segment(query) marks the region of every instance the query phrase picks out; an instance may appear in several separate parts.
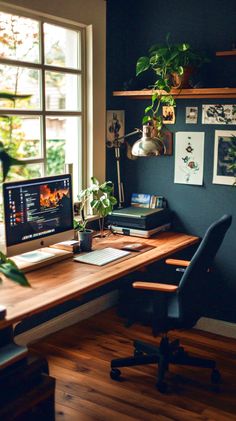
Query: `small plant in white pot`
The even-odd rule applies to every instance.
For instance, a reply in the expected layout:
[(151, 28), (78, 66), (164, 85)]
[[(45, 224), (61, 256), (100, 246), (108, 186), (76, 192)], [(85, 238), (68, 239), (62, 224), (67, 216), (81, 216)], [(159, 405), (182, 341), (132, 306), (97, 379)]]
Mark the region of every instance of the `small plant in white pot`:
[[(92, 230), (85, 229), (88, 222), (87, 218), (85, 217), (85, 213), (87, 204), (89, 204), (96, 215), (97, 214), (99, 217), (99, 222), (100, 236), (103, 237), (104, 235), (104, 224), (105, 218), (112, 210), (117, 201), (113, 194), (114, 187), (112, 181), (106, 181), (100, 184), (98, 180), (94, 177), (91, 177), (91, 186), (83, 190), (79, 193), (78, 198), (80, 205), (80, 221), (75, 221), (74, 227), (78, 232), (78, 236), (80, 240), (86, 236), (91, 235), (91, 242), (92, 240)], [(84, 250), (82, 243), (80, 247)], [(90, 247), (91, 250), (91, 244)]]
[(112, 213), (113, 208), (117, 203), (117, 199), (113, 196), (114, 186), (111, 181), (105, 181), (104, 183), (100, 184), (98, 180), (94, 177), (91, 178), (93, 184), (90, 188), (91, 194), (94, 196), (90, 204), (92, 208), (99, 217), (100, 237), (104, 237), (104, 226), (105, 218), (111, 211)]

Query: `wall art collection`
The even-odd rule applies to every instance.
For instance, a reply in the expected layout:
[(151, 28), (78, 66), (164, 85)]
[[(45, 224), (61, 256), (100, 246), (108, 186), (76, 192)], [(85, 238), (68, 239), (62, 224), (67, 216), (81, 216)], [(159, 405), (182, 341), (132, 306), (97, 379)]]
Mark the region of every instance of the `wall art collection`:
[[(184, 184), (199, 185), (203, 185), (204, 151), (204, 132), (179, 132), (175, 133), (175, 157), (174, 182)], [(212, 184), (234, 185), (236, 181), (236, 164), (235, 160), (236, 152), (236, 131), (232, 130), (215, 130), (214, 151), (213, 176)], [(202, 104), (202, 124), (227, 125), (236, 125), (236, 104)], [(114, 147), (115, 140), (125, 134), (124, 128), (125, 116), (124, 110), (107, 110), (107, 130), (106, 143), (108, 147)], [(185, 124), (197, 124), (199, 112), (197, 106), (189, 106), (185, 108)], [(175, 123), (176, 119), (175, 112), (175, 108), (171, 106), (163, 106), (162, 114), (163, 116), (163, 123), (166, 125)], [(166, 155), (172, 155), (173, 151), (173, 133), (170, 131), (166, 131)]]

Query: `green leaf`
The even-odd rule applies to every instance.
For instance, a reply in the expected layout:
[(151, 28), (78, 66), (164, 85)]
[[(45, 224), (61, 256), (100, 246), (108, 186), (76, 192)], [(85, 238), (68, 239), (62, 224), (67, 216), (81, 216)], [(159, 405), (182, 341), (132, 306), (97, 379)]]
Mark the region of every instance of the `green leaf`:
[(170, 88), (166, 81), (167, 80), (161, 79), (159, 79), (156, 83), (155, 85), (158, 90), (163, 90), (167, 92), (171, 91), (170, 90)]
[(142, 120), (142, 124), (144, 125), (150, 121), (152, 120), (150, 116), (144, 116)]
[(30, 287), (30, 285), (27, 279), (22, 271), (18, 269), (14, 263), (8, 259), (6, 259), (6, 263), (1, 263), (0, 266), (0, 272), (4, 274), (6, 277), (15, 282), (21, 285), (21, 286)]
[(0, 144), (0, 160), (2, 163), (3, 181), (4, 181), (12, 165), (25, 165), (25, 163), (24, 162), (17, 159), (11, 157), (4, 148), (4, 147), (1, 141)]
[(179, 66), (177, 70), (177, 72), (179, 75), (183, 75), (184, 74), (184, 70), (183, 66)]
[(183, 43), (178, 45), (178, 50), (184, 52), (190, 49), (190, 44), (186, 43)]
[(175, 100), (173, 96), (171, 95), (165, 95), (167, 96), (162, 96), (160, 100), (162, 104), (171, 105), (169, 106), (174, 106), (175, 104)]
[(117, 200), (114, 196), (110, 196), (110, 202), (112, 206), (113, 206), (117, 204)]
[(17, 100), (18, 99), (28, 99), (32, 97), (32, 94), (14, 94), (7, 92), (0, 92), (0, 99), (7, 99), (13, 101)]
[(150, 65), (153, 66), (155, 66), (158, 62), (159, 58), (159, 54), (156, 52), (154, 52), (156, 53), (151, 56), (149, 62), (150, 60)]
[(136, 76), (137, 76), (141, 73), (147, 70), (150, 66), (149, 58), (145, 56), (144, 57), (140, 57), (137, 62), (136, 65)]
[(92, 183), (96, 185), (99, 185), (99, 182), (97, 178), (93, 176), (91, 178)]
[(147, 113), (154, 108), (153, 107), (152, 105), (149, 106), (145, 108), (145, 113)]
[(95, 208), (99, 205), (99, 201), (95, 199), (93, 199), (90, 204), (92, 208)]
[(158, 95), (159, 94), (155, 93), (153, 94), (152, 95), (152, 106), (153, 106), (158, 97)]

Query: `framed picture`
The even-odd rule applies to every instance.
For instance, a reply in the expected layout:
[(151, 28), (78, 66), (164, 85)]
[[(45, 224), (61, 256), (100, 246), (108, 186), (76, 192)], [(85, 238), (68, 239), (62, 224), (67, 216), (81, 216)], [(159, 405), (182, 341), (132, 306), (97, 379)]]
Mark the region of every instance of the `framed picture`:
[(236, 136), (236, 131), (215, 130), (214, 156), (213, 179), (213, 183), (216, 184), (232, 185), (235, 181), (236, 174), (236, 170), (233, 170), (230, 168), (231, 164), (235, 163), (233, 158), (230, 156), (231, 148), (236, 149), (236, 141), (233, 136)]
[(124, 121), (125, 123), (125, 114), (124, 110), (107, 110), (106, 131), (106, 143), (107, 147), (113, 147), (116, 140), (120, 137), (124, 136), (125, 132)]
[(198, 107), (192, 106), (194, 107), (186, 107), (186, 121), (185, 119), (186, 124), (197, 124), (198, 116)]
[(175, 151), (175, 165), (174, 182), (176, 183), (196, 185), (203, 185), (203, 175), (204, 153), (204, 132), (176, 132)]
[(162, 107), (162, 111), (163, 123), (166, 124), (175, 124), (175, 110), (173, 106), (164, 106)]
[(209, 104), (205, 105), (205, 103), (202, 107), (202, 124), (236, 124), (236, 104)]

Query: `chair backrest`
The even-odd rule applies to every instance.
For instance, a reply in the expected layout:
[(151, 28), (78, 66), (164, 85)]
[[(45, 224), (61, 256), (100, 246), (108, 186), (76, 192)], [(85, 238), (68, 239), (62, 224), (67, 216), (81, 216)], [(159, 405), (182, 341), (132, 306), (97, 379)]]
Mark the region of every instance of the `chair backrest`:
[(225, 215), (210, 226), (204, 236), (197, 250), (191, 260), (190, 264), (185, 271), (181, 279), (179, 286), (178, 293), (180, 315), (180, 319), (188, 321), (191, 325), (191, 319), (193, 324), (201, 317), (208, 298), (208, 284), (209, 274), (208, 270), (212, 265), (216, 254), (232, 221), (232, 216)]

